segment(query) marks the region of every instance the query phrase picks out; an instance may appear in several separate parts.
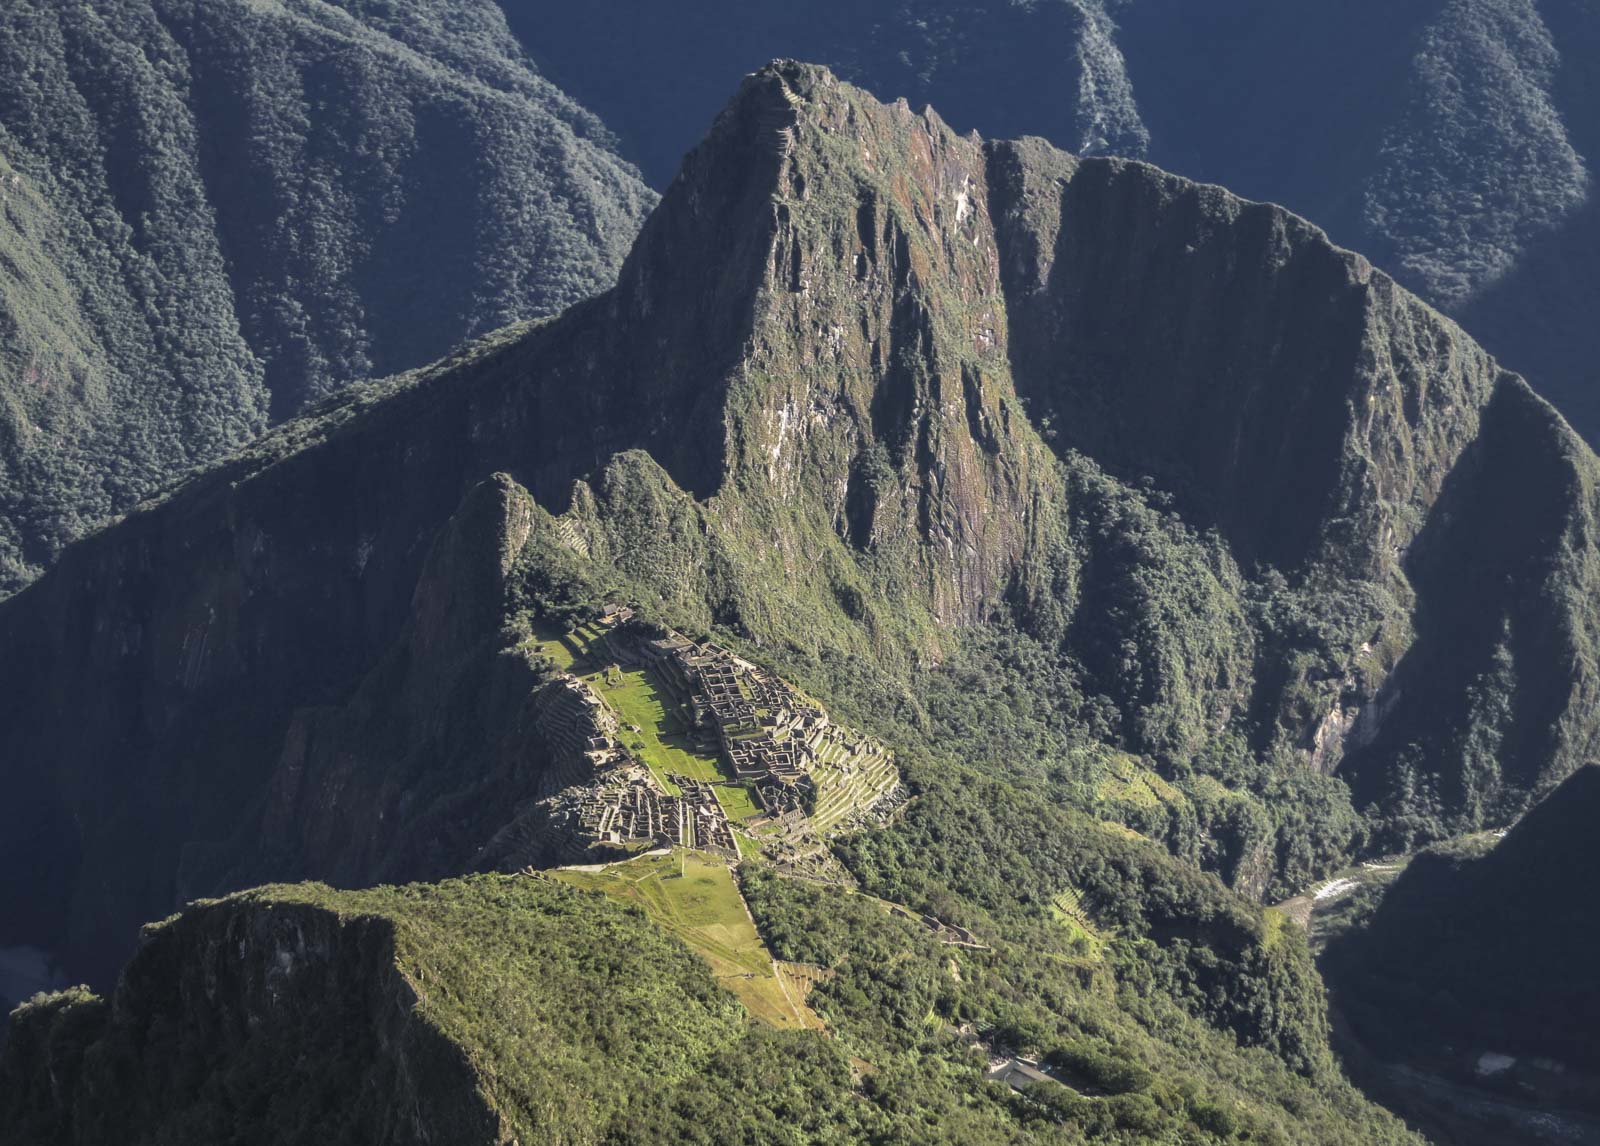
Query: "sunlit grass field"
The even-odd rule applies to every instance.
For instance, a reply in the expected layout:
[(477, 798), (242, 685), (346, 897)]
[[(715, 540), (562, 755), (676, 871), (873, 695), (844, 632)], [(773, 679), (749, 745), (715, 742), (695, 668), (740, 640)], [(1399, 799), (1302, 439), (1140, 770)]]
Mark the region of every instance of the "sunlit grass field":
[(603, 892), (615, 900), (640, 906), (653, 920), (679, 937), (709, 963), (717, 980), (738, 998), (753, 1016), (782, 1029), (819, 1028), (822, 1022), (799, 1000), (794, 998), (775, 970), (772, 957), (750, 917), (729, 868), (698, 853), (677, 848), (670, 856), (651, 856), (611, 866), (602, 871), (558, 870), (550, 874), (577, 887)]

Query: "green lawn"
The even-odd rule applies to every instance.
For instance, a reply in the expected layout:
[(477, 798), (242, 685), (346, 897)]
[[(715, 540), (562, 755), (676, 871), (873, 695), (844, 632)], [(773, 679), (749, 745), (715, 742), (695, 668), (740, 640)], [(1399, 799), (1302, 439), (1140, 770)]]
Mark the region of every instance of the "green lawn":
[(584, 659), (584, 645), (578, 637), (564, 634), (555, 628), (549, 626), (535, 625), (533, 642), (538, 652), (550, 658), (560, 671), (571, 671), (574, 664)]
[(604, 893), (614, 899), (641, 907), (656, 922), (676, 935), (708, 962), (719, 982), (737, 996), (753, 1016), (780, 1028), (798, 1029), (820, 1025), (805, 1005), (793, 1002), (774, 970), (772, 958), (749, 915), (729, 867), (695, 852), (678, 849), (670, 856), (653, 856), (611, 866), (600, 872), (557, 870), (549, 874), (578, 887)]
[(716, 788), (718, 800), (729, 819), (735, 821), (745, 821), (765, 814), (754, 793), (746, 784), (723, 784)]
[[(716, 781), (733, 779), (717, 756), (696, 752), (677, 714), (670, 709), (650, 670), (615, 671), (611, 670), (585, 678), (618, 714), (623, 723), (622, 738), (629, 745), (642, 740), (644, 747), (638, 752), (659, 781), (665, 783), (666, 774), (677, 774), (693, 779)], [(637, 725), (641, 732), (634, 733), (628, 725)]]

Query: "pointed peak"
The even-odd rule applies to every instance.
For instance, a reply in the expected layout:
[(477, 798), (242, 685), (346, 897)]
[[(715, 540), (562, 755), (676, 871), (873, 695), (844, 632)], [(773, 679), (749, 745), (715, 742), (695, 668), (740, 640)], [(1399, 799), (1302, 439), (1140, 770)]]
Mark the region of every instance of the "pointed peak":
[(769, 99), (775, 95), (783, 99), (793, 107), (837, 101), (850, 102), (852, 97), (871, 98), (851, 85), (841, 80), (825, 66), (786, 58), (778, 58), (746, 76), (729, 107), (736, 107), (746, 99)]
[(790, 58), (776, 58), (750, 75), (747, 79), (761, 81), (779, 80), (804, 99), (818, 88), (836, 88), (840, 82), (827, 67)]

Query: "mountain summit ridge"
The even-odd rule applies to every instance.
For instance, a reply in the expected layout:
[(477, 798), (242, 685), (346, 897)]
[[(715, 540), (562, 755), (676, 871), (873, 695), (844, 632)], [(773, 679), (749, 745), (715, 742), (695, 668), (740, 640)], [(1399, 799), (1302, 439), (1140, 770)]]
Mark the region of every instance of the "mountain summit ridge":
[[(384, 674), (447, 648), (439, 679), (492, 679), (477, 726), (492, 744), (519, 743), (514, 683), (535, 670), (512, 634), (539, 593), (614, 591), (683, 628), (721, 632), (771, 654), (893, 682), (913, 710), (917, 685), (984, 631), (1017, 632), (1061, 666), (1058, 720), (1236, 803), (1212, 867), (1247, 895), (1322, 872), (1371, 834), (1382, 843), (1509, 819), (1573, 768), (1595, 738), (1595, 459), (1555, 413), (1433, 310), (1290, 214), (1123, 160), (1073, 158), (1036, 140), (985, 144), (903, 104), (883, 105), (820, 68), (781, 60), (750, 77), (665, 195), (609, 292), (396, 381), (361, 386), (68, 552), (58, 567), (0, 609), (1, 783), (17, 796), (0, 816), (0, 859), (31, 875), (4, 888), (0, 944), (35, 943), (104, 978), (140, 923), (183, 899), (285, 874), (316, 879), (336, 863), (318, 844), (280, 855), (259, 830), (307, 713), (381, 701), (364, 719), (425, 738), (461, 715), (388, 713)], [(449, 845), (424, 855), (402, 849), (381, 879), (435, 878), (462, 870), (542, 764), (535, 754), (508, 775), (490, 747), (455, 753), (419, 743), (416, 819), (371, 828), (385, 838), (445, 815)], [(459, 573), (446, 540), (494, 519), (505, 538), (458, 550), (487, 587), (480, 625), (429, 645), (447, 589), (426, 579), (430, 552)], [(1274, 818), (1264, 802), (1272, 784), (1296, 785), (1306, 822)], [(1477, 559), (1485, 538), (1516, 527), (1522, 548)], [(1473, 489), (1514, 488), (1525, 503), (1477, 501)], [(485, 481), (502, 510), (481, 516)]]

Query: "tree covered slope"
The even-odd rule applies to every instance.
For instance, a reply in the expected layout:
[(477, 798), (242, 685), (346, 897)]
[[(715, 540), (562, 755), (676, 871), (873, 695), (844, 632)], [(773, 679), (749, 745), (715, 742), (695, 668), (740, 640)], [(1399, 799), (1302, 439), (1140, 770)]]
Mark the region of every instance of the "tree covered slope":
[[(1597, 927), (1588, 894), (1600, 872), (1600, 852), (1593, 840), (1595, 818), (1600, 812), (1600, 766), (1580, 769), (1499, 840), (1456, 843), (1424, 851), (1404, 870), (1363, 925), (1331, 945), (1327, 958), (1343, 1006), (1374, 1044), (1396, 1055), (1432, 1050), (1439, 1042), (1461, 1042), (1466, 1050), (1555, 1060), (1592, 1078), (1600, 1072), (1600, 992), (1593, 975)], [(1587, 1102), (1596, 1103), (1591, 1080)]]
[(553, 313), (609, 284), (654, 196), (611, 148), (611, 137), (594, 117), (541, 77), (486, 0), (434, 0), (400, 4), (303, 0), (210, 4), (141, 0), (79, 6), (23, 0), (0, 13), (0, 592), (13, 591), (49, 564), (64, 544), (193, 467), (216, 459), (349, 381), (392, 373), (436, 358), (463, 340), (522, 318)]
[[(809, 959), (812, 1002), (828, 1029), (783, 1032), (750, 1020), (697, 956), (637, 910), (547, 879), (502, 875), (348, 893), (317, 884), (266, 888), (199, 905), (150, 928), (109, 1001), (81, 989), (37, 998), (14, 1014), (12, 1043), (0, 1056), (0, 1114), (8, 1142), (270, 1142), (855, 1143), (864, 1141), (946, 1143), (1198, 1142), (1409, 1143), (1417, 1141), (1326, 1069), (1307, 1077), (1182, 1015), (1159, 989), (1142, 988), (1142, 1008), (1119, 1001), (1105, 960), (1062, 957), (1045, 934), (987, 951), (944, 948), (917, 922), (886, 915), (872, 898), (752, 873), (743, 891), (780, 959)], [(1084, 1075), (1022, 1094), (986, 1078), (986, 1056), (971, 1036), (974, 1018), (1006, 1023), (1006, 1037), (1031, 1039)]]
[[(356, 389), (72, 550), (64, 565), (1, 609), (6, 863), (30, 876), (7, 884), (2, 941), (49, 948), (81, 973), (108, 979), (137, 923), (188, 897), (281, 876), (404, 880), (459, 872), (539, 777), (544, 757), (520, 753), (528, 616), (624, 598), (679, 627), (735, 642), (879, 735), (958, 740), (983, 767), (1154, 837), (1252, 896), (1298, 886), (1371, 842), (1386, 847), (1508, 821), (1586, 759), (1594, 738), (1594, 457), (1551, 409), (1430, 308), (1293, 216), (1123, 160), (1079, 160), (1034, 141), (987, 144), (802, 65), (780, 64), (749, 79), (647, 224), (614, 289), (548, 322), (512, 329), (424, 372)], [(360, 756), (327, 755), (321, 840), (261, 831), (303, 763), (311, 712), (344, 728), (380, 727), (394, 743)], [(395, 815), (355, 794), (387, 786)]]

